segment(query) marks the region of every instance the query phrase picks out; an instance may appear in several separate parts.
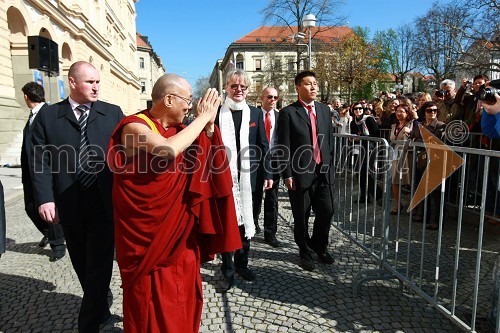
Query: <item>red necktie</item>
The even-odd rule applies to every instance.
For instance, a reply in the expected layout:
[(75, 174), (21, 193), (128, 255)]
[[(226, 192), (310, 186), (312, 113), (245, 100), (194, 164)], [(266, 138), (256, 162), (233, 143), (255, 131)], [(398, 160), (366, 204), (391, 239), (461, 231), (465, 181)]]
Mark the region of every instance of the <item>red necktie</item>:
[(271, 130), (272, 126), (270, 116), (270, 112), (272, 111), (266, 111), (265, 115), (265, 119), (264, 121), (266, 136), (269, 143), (271, 140)]
[(317, 139), (316, 119), (316, 115), (314, 113), (311, 105), (306, 105), (306, 107), (308, 111), (311, 124), (311, 130), (313, 149), (313, 158), (316, 163), (319, 164), (321, 163), (321, 157), (320, 150)]

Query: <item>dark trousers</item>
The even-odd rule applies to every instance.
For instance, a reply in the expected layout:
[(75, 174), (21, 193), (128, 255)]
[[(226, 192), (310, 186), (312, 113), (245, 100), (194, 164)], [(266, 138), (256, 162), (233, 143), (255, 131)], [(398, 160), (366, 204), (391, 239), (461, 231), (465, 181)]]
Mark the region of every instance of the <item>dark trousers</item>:
[(374, 154), (367, 154), (365, 149), (365, 153), (358, 155), (359, 171), (358, 177), (359, 177), (360, 194), (359, 195), (360, 199), (364, 200), (364, 197), (367, 195), (372, 198), (375, 194), (377, 200), (383, 197), (383, 191), (378, 187), (377, 182), (369, 170), (374, 168)]
[[(314, 182), (309, 188), (302, 190), (289, 190), (288, 192), (294, 220), (294, 239), (299, 248), (301, 257), (307, 257), (310, 253), (310, 249), (318, 253), (324, 253), (327, 249), (332, 216), (333, 217), (332, 186), (326, 182), (325, 175), (318, 174)], [(311, 205), (316, 215), (314, 222), (312, 236), (309, 236), (308, 223)]]
[(3, 186), (0, 180), (0, 254), (5, 253), (6, 247), (6, 219), (5, 212), (4, 193)]
[(243, 247), (239, 249), (234, 252), (228, 252), (220, 254), (222, 258), (222, 262), (221, 271), (223, 272), (224, 276), (228, 278), (234, 275), (236, 268), (247, 268), (248, 264), (249, 253), (250, 247), (250, 240), (245, 237), (245, 229), (243, 225), (239, 226), (240, 237)]
[(273, 178), (273, 188), (266, 190), (262, 190), (264, 182), (264, 179), (257, 178), (257, 190), (252, 193), (254, 222), (257, 227), (258, 221), (261, 211), (263, 196), (264, 198), (264, 238), (274, 238), (277, 232), (278, 210), (279, 175), (275, 175)]
[[(441, 185), (440, 185), (430, 193), (427, 196), (424, 200), (417, 205), (416, 212), (423, 217), (426, 224), (439, 224), (440, 213), (441, 197)], [(426, 181), (423, 176), (425, 169), (416, 168), (415, 173), (416, 171), (415, 179), (417, 185), (422, 181), (424, 185)], [(446, 214), (446, 209), (444, 209), (442, 214)], [(424, 211), (424, 207), (426, 208)], [(443, 217), (443, 221), (445, 220)]]
[(80, 191), (79, 208), (77, 212), (66, 212), (62, 206), (59, 210), (66, 240), (68, 251), (74, 268), (84, 292), (79, 314), (78, 323), (79, 332), (87, 332), (98, 333), (100, 322), (110, 314), (107, 298), (112, 272), (114, 253), (114, 223), (107, 215), (103, 206), (98, 188), (95, 186), (87, 191)]
[(24, 196), (25, 210), (28, 216), (35, 226), (44, 236), (48, 238), (48, 242), (53, 250), (54, 249), (64, 246), (65, 239), (63, 229), (61, 224), (55, 224), (49, 223), (43, 220), (40, 216), (37, 208), (35, 204), (33, 195), (31, 191), (25, 191)]

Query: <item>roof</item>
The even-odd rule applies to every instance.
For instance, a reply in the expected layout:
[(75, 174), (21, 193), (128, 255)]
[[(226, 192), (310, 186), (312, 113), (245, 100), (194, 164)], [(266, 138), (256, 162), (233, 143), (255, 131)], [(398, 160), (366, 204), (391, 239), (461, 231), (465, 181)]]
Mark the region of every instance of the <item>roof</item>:
[[(247, 43), (250, 44), (263, 43), (261, 44), (275, 43), (292, 42), (290, 35), (297, 32), (297, 27), (279, 26), (261, 26), (248, 34), (235, 41), (234, 43), (243, 44)], [(353, 32), (351, 28), (344, 26), (323, 27), (313, 27), (311, 31), (312, 39), (322, 40), (324, 42), (335, 42), (346, 35)]]
[(138, 33), (136, 33), (136, 41), (137, 47), (140, 47), (145, 48), (152, 49), (152, 48), (149, 44), (146, 36), (142, 36)]

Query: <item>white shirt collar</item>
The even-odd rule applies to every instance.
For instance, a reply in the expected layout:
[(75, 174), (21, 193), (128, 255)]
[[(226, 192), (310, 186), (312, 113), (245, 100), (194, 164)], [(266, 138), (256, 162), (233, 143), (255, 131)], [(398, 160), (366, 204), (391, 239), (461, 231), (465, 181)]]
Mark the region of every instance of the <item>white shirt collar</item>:
[(89, 111), (91, 109), (92, 103), (86, 103), (82, 104), (78, 103), (71, 99), (71, 97), (68, 97), (68, 99), (73, 111), (75, 111), (80, 112), (75, 108), (78, 107), (80, 105), (85, 105)]
[(38, 113), (41, 108), (45, 103), (46, 102), (41, 102), (31, 109), (31, 111), (34, 116)]

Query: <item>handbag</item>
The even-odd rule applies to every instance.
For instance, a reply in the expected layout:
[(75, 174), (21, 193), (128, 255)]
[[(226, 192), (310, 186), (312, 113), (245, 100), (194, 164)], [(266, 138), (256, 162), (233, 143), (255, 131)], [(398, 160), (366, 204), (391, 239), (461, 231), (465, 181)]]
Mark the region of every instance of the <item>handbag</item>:
[(421, 150), (423, 151), (419, 151), (416, 156), (417, 161), (416, 162), (416, 167), (421, 170), (425, 169), (427, 165), (428, 160), (427, 155), (427, 151), (425, 150)]

